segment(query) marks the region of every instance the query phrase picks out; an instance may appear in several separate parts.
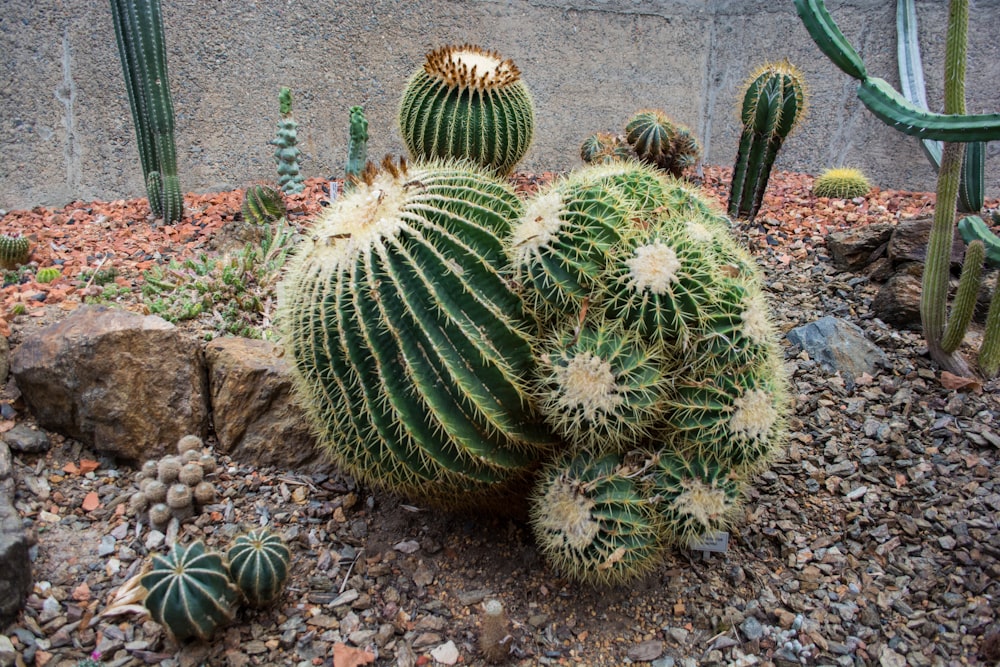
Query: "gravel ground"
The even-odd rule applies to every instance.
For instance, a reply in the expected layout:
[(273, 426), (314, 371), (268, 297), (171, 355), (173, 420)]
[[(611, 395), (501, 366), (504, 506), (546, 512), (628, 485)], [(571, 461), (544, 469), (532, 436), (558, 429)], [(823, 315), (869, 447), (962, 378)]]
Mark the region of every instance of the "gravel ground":
[[(831, 268), (820, 233), (858, 220), (897, 219), (905, 208), (853, 203), (817, 222), (814, 213), (779, 218), (762, 212), (759, 223), (740, 230), (766, 272), (773, 311), (783, 331), (831, 314), (856, 322), (888, 355), (891, 366), (852, 381), (831, 375), (796, 349), (785, 347), (795, 404), (789, 445), (750, 489), (744, 520), (735, 524), (725, 553), (674, 551), (656, 572), (631, 585), (596, 590), (562, 579), (542, 562), (525, 522), (437, 513), (356, 485), (335, 471), (311, 475), (241, 466), (220, 456), (216, 481), (222, 499), (179, 528), (183, 541), (199, 538), (220, 549), (246, 527), (267, 524), (292, 547), (292, 577), (278, 604), (261, 611), (244, 610), (210, 642), (175, 646), (157, 625), (134, 613), (99, 617), (120, 585), (140, 570), (150, 552), (160, 552), (176, 535), (149, 531), (125, 511), (136, 473), (53, 433), (47, 453), (14, 453), (18, 509), (37, 534), (34, 567), (36, 586), (20, 619), (1, 631), (16, 647), (16, 665), (69, 666), (97, 651), (106, 665), (389, 665), (484, 664), (478, 647), (484, 599), (502, 600), (509, 618), (510, 664), (519, 665), (857, 665), (993, 665), (1000, 661), (1000, 533), (1000, 475), (1000, 409), (995, 381), (968, 393), (943, 388), (918, 334), (890, 329), (868, 313), (877, 285)], [(772, 211), (792, 201), (779, 184)], [(82, 502), (95, 491), (101, 506), (85, 512)]]

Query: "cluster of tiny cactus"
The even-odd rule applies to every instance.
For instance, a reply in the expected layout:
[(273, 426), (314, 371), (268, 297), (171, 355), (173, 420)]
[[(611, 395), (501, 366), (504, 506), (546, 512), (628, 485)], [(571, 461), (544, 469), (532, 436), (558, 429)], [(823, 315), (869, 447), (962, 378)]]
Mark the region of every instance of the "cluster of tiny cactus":
[(270, 143), (275, 146), (274, 156), (277, 167), (279, 189), (286, 194), (296, 194), (304, 191), (304, 179), (300, 172), (299, 160), (301, 152), (297, 145), (297, 122), (291, 117), (291, 92), (289, 88), (281, 87), (279, 94), (279, 102), (281, 117), (278, 122), (278, 129), (275, 137)]
[(289, 571), (290, 551), (278, 536), (263, 528), (237, 536), (225, 554), (209, 549), (199, 540), (187, 546), (175, 543), (168, 554), (153, 556), (151, 569), (139, 580), (146, 592), (143, 603), (154, 621), (161, 624), (176, 642), (191, 638), (208, 639), (216, 629), (232, 619), (241, 600), (255, 608), (265, 607), (277, 600), (287, 581)]
[(19, 235), (14, 236), (6, 234), (0, 235), (0, 264), (4, 269), (13, 270), (18, 266), (27, 262), (31, 251), (31, 247), (30, 240), (26, 237)]
[(287, 210), (281, 192), (266, 185), (256, 184), (248, 187), (245, 192), (241, 207), (242, 219), (246, 222), (260, 226), (274, 223), (287, 216)]
[(200, 438), (194, 435), (187, 435), (179, 439), (176, 454), (167, 455), (157, 460), (153, 459), (146, 461), (137, 475), (139, 482), (139, 490), (131, 495), (129, 505), (131, 510), (146, 517), (150, 526), (163, 530), (173, 518), (182, 521), (197, 515), (204, 506), (215, 502), (217, 495), (215, 485), (207, 479), (214, 474), (216, 469), (216, 460)]
[(867, 195), (871, 188), (870, 183), (867, 178), (860, 170), (853, 168), (835, 168), (826, 170), (814, 181), (812, 191), (814, 195), (818, 197), (839, 198), (850, 199)]
[(626, 125), (624, 135), (620, 135), (604, 132), (594, 134), (585, 139), (580, 150), (581, 159), (588, 164), (598, 164), (636, 159), (645, 164), (651, 165), (680, 179), (687, 168), (695, 165), (700, 157), (700, 147), (696, 139), (687, 128), (675, 122), (662, 110), (649, 109), (636, 112)]

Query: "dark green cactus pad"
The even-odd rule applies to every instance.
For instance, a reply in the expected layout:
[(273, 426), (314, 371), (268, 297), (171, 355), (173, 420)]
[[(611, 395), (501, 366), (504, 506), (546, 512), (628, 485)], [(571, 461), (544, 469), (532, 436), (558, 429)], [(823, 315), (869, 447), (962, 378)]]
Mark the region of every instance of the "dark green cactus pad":
[(254, 607), (264, 607), (274, 602), (284, 588), (289, 572), (290, 551), (278, 536), (265, 529), (258, 529), (237, 537), (227, 552), (227, 558), (232, 579), (247, 602)]
[(404, 92), (399, 111), (400, 132), (407, 148), (413, 158), (462, 158), (471, 160), (502, 176), (509, 174), (526, 153), (532, 140), (534, 129), (534, 111), (532, 98), (514, 63), (494, 52), (467, 44), (460, 46), (446, 46), (428, 54), (424, 65), (413, 74)]
[(4, 269), (13, 270), (18, 266), (27, 262), (31, 251), (31, 244), (29, 238), (22, 236), (13, 236), (4, 234), (0, 236), (0, 264)]
[(282, 195), (278, 190), (262, 184), (248, 186), (245, 192), (241, 207), (241, 213), (244, 221), (259, 226), (274, 223), (288, 214)]
[(597, 584), (609, 584), (630, 580), (648, 572), (661, 562), (664, 543), (654, 505), (636, 483), (618, 456), (584, 449), (544, 468), (532, 497), (531, 524), (541, 551), (558, 571), (577, 580)]
[(436, 162), (399, 169), (387, 161), (380, 171), (325, 211), (313, 226), (311, 237), (290, 262), (279, 292), (279, 327), (296, 374), (301, 396), (323, 447), (337, 464), (363, 481), (440, 506), (456, 507), (505, 502), (505, 493), (525, 482), (551, 444), (551, 436), (531, 407), (526, 384), (533, 371), (534, 321), (508, 283), (500, 238), (523, 209), (511, 186), (477, 167)]
[(655, 458), (650, 473), (645, 479), (649, 484), (648, 494), (653, 498), (661, 521), (664, 538), (671, 543), (689, 546), (716, 532), (724, 531), (742, 504), (741, 482), (731, 474), (731, 469), (726, 465), (719, 465), (710, 458), (699, 455), (687, 457), (664, 453)]
[(152, 570), (141, 577), (141, 584), (148, 591), (143, 603), (149, 611), (153, 620), (162, 625), (176, 641), (194, 637), (207, 640), (216, 629), (233, 618), (239, 594), (229, 575), (221, 554), (207, 550), (203, 542), (198, 541), (186, 547), (176, 543), (168, 555), (154, 555)]

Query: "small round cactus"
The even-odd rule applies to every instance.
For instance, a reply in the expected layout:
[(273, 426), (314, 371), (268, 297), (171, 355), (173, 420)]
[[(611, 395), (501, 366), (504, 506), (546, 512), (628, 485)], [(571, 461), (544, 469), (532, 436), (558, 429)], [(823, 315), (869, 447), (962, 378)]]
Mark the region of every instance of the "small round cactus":
[(256, 184), (248, 187), (245, 192), (241, 207), (242, 218), (246, 222), (257, 225), (265, 225), (273, 223), (287, 215), (286, 207), (281, 192), (266, 185)]
[(20, 235), (14, 236), (4, 234), (0, 236), (0, 264), (4, 269), (13, 270), (18, 266), (27, 262), (31, 251), (31, 245), (28, 238)]
[(192, 637), (208, 639), (216, 629), (233, 618), (239, 594), (237, 587), (233, 584), (221, 554), (207, 550), (203, 542), (197, 541), (186, 547), (177, 542), (167, 556), (157, 555), (152, 558), (152, 569), (141, 578), (141, 584), (148, 592), (142, 604), (148, 609), (153, 620), (161, 624), (177, 642)]
[(62, 274), (59, 268), (53, 267), (46, 267), (38, 270), (35, 276), (35, 280), (40, 284), (45, 284), (50, 283), (60, 278)]
[(682, 176), (685, 169), (695, 164), (700, 156), (700, 146), (688, 129), (675, 123), (661, 110), (643, 110), (636, 113), (627, 124), (625, 130), (627, 142), (640, 160), (657, 167), (678, 178)]
[(516, 65), (496, 52), (465, 43), (461, 46), (445, 46), (428, 54), (424, 65), (413, 74), (406, 87), (399, 111), (399, 121), (402, 138), (413, 158), (466, 158), (502, 176), (508, 175), (529, 149), (534, 129), (534, 111), (532, 99)]
[(204, 476), (204, 470), (199, 463), (192, 461), (182, 465), (178, 475), (178, 481), (189, 487), (194, 487), (202, 481)]
[(196, 451), (200, 452), (204, 446), (202, 439), (195, 435), (189, 434), (179, 438), (177, 445), (178, 454), (183, 454), (189, 451)]
[(590, 136), (581, 144), (580, 153), (581, 159), (588, 164), (598, 164), (622, 161), (635, 158), (635, 154), (623, 137), (608, 132), (600, 132)]
[(850, 199), (867, 195), (871, 188), (870, 182), (860, 170), (853, 168), (837, 168), (824, 171), (814, 182), (811, 192), (818, 197), (839, 198)]
[(182, 466), (180, 458), (176, 456), (166, 456), (159, 460), (157, 471), (158, 479), (165, 484), (171, 483), (177, 480)]
[(252, 607), (263, 607), (272, 603), (281, 592), (289, 574), (290, 551), (278, 536), (265, 529), (258, 529), (237, 537), (227, 552), (230, 574), (244, 598)]
[(665, 454), (658, 457), (654, 463), (651, 475), (651, 494), (655, 500), (658, 513), (663, 521), (663, 535), (673, 543), (688, 545), (699, 541), (711, 534), (725, 529), (740, 507), (742, 490), (739, 482), (727, 472), (729, 467), (719, 465), (708, 458), (700, 456), (683, 457), (671, 454)]

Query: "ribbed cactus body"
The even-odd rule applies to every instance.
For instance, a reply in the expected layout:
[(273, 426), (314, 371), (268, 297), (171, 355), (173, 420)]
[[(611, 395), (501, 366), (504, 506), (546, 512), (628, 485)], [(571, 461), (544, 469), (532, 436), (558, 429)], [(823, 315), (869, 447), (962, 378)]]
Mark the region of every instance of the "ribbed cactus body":
[(247, 187), (241, 206), (241, 213), (244, 221), (257, 225), (267, 225), (275, 222), (287, 215), (287, 210), (280, 192), (266, 185), (257, 184)]
[(326, 210), (312, 229), (312, 235), (290, 263), (279, 293), (281, 328), (304, 401), (324, 447), (342, 467), (365, 481), (440, 505), (455, 506), (501, 499), (506, 491), (524, 481), (552, 440), (528, 402), (526, 380), (533, 368), (531, 318), (503, 275), (505, 259), (499, 238), (521, 213), (521, 204), (511, 187), (481, 169), (447, 163), (424, 164), (400, 170), (387, 163), (383, 171)]
[(148, 590), (143, 603), (155, 621), (161, 624), (178, 641), (193, 637), (208, 639), (216, 629), (233, 618), (239, 593), (231, 580), (221, 554), (206, 550), (204, 543), (199, 540), (186, 547), (177, 543), (167, 556), (157, 555), (153, 557), (152, 569), (141, 578), (141, 585)]
[(812, 192), (816, 197), (844, 198), (848, 199), (867, 195), (871, 188), (869, 181), (860, 170), (852, 168), (837, 168), (824, 171), (815, 181), (812, 188)]
[(590, 135), (581, 145), (580, 156), (586, 164), (601, 164), (634, 159), (635, 155), (628, 143), (621, 136), (605, 132)]
[(985, 201), (985, 168), (986, 142), (979, 141), (966, 144), (963, 156), (961, 175), (959, 187), (958, 211), (966, 213), (977, 213), (983, 208)]
[(662, 535), (672, 543), (687, 545), (700, 541), (708, 535), (725, 529), (739, 509), (741, 502), (741, 484), (732, 477), (730, 466), (717, 464), (709, 458), (699, 455), (684, 457), (673, 454), (664, 454), (656, 457), (648, 477), (649, 485), (647, 492), (655, 501), (655, 506), (662, 525)]
[(400, 130), (407, 149), (414, 158), (463, 158), (471, 160), (501, 175), (508, 175), (529, 149), (534, 129), (534, 111), (532, 98), (514, 63), (494, 52), (468, 44), (460, 46), (446, 46), (428, 54), (424, 65), (413, 74), (404, 92), (399, 111)]
[(19, 265), (27, 262), (31, 251), (31, 244), (29, 238), (22, 236), (13, 236), (5, 234), (0, 236), (0, 264), (4, 269), (13, 270)]
[(805, 92), (801, 73), (792, 64), (786, 62), (766, 64), (752, 76), (744, 94), (741, 113), (743, 128), (733, 174), (728, 209), (730, 217), (752, 220), (759, 210), (778, 150), (803, 113), (805, 104)]
[(647, 572), (660, 562), (664, 545), (653, 502), (644, 489), (638, 486), (619, 456), (591, 450), (580, 450), (543, 469), (532, 498), (531, 524), (541, 551), (558, 571), (577, 580), (601, 584), (614, 583), (633, 579)]
[(678, 178), (682, 176), (685, 169), (694, 165), (700, 156), (700, 148), (697, 141), (687, 128), (673, 122), (662, 110), (643, 110), (636, 113), (628, 122), (625, 129), (626, 140), (640, 160), (657, 167)]
[(278, 536), (265, 529), (258, 529), (237, 537), (226, 553), (231, 577), (246, 601), (253, 607), (263, 607), (269, 605), (279, 596), (285, 585), (289, 572), (290, 551)]
[(351, 106), (350, 111), (348, 156), (345, 171), (345, 182), (351, 186), (359, 180), (364, 169), (367, 161), (368, 123), (362, 106)]
[(304, 179), (300, 173), (299, 160), (301, 152), (297, 145), (297, 122), (290, 118), (279, 119), (276, 136), (270, 143), (276, 147), (274, 152), (279, 188), (284, 194), (296, 194), (304, 191)]

